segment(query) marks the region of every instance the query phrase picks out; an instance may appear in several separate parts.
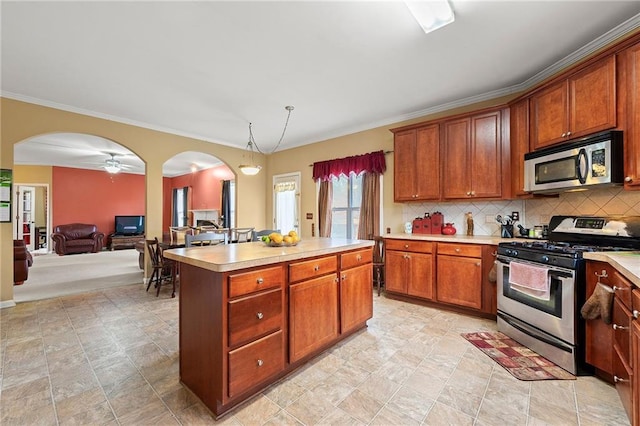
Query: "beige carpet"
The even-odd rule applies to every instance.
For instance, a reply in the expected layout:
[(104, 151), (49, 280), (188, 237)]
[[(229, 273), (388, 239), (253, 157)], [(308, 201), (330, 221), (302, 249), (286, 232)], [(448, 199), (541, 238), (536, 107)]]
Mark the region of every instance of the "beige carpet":
[(15, 303), (31, 301), (125, 285), (138, 284), (142, 285), (143, 279), (143, 272), (138, 265), (138, 251), (132, 250), (103, 251), (98, 253), (79, 254), (60, 256), (53, 254), (34, 256), (33, 265), (30, 269), (28, 278), (22, 286), (14, 286), (14, 299)]

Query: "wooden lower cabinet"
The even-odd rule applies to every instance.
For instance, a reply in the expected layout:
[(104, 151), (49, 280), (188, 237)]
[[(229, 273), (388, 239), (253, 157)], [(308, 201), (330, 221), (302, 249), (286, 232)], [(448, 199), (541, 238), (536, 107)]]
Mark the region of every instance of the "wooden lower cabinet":
[(437, 300), (441, 302), (480, 310), (482, 306), (482, 288), (483, 284), (482, 273), (482, 247), (477, 245), (463, 244), (438, 243), (437, 268)]
[[(600, 317), (595, 320), (585, 320), (585, 336), (586, 340), (585, 355), (585, 361), (589, 364), (595, 367), (607, 376), (613, 376), (613, 330), (610, 324), (606, 324)], [(591, 261), (586, 262), (586, 295), (585, 300), (589, 298), (593, 293), (599, 280), (603, 284), (613, 287), (614, 268), (605, 262)]]
[(396, 239), (385, 239), (385, 281), (386, 291), (390, 293), (462, 308), (491, 316), (496, 316), (496, 285), (487, 279), (494, 259), (496, 247), (491, 245), (485, 245), (461, 243), (449, 243)]
[(289, 356), (291, 363), (299, 360), (312, 353), (337, 338), (339, 333), (338, 314), (338, 276), (334, 273), (329, 275), (289, 286), (289, 302), (290, 306), (289, 321)]
[(434, 243), (421, 241), (396, 240), (386, 239), (385, 244), (385, 286), (387, 291), (429, 300), (434, 299), (434, 286), (435, 258), (432, 254)]
[(631, 339), (632, 351), (632, 370), (636, 372), (633, 378), (632, 387), (633, 414), (632, 421), (632, 425), (636, 426), (640, 426), (640, 321), (635, 320), (632, 326), (632, 335)]
[(333, 254), (226, 272), (216, 272), (181, 262), (181, 278), (179, 308), (180, 339), (180, 380), (190, 390), (218, 417), (360, 328), (365, 327), (373, 312), (372, 279), (372, 247), (344, 251)]

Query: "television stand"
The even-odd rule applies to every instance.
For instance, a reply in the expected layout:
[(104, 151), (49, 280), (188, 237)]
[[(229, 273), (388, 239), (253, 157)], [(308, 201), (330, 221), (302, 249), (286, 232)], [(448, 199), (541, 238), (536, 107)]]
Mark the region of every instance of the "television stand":
[(109, 241), (108, 248), (113, 251), (119, 249), (131, 249), (135, 248), (136, 242), (140, 241), (144, 242), (146, 236), (142, 235), (124, 235), (112, 234)]

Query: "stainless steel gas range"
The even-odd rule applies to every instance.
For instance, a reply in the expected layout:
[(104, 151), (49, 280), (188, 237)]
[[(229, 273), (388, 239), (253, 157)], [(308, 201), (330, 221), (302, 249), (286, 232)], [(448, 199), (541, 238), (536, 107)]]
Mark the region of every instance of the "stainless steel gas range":
[(584, 252), (640, 249), (640, 217), (635, 216), (617, 217), (595, 217), (553, 216), (549, 224), (548, 241), (515, 241), (500, 243), (497, 250), (498, 316), (498, 329), (505, 334), (574, 374), (588, 373), (591, 369), (585, 363), (585, 324), (578, 314), (587, 297), (586, 293)]

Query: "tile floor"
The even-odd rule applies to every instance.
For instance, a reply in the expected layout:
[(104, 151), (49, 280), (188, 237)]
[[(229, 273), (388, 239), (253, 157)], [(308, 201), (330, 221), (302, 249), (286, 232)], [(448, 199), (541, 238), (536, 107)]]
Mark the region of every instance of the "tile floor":
[[(365, 425), (544, 425), (627, 425), (628, 422), (614, 388), (592, 377), (581, 377), (574, 381), (519, 382), (461, 337), (460, 332), (496, 329), (493, 322), (382, 298), (374, 297), (375, 313), (367, 328), (317, 358), (311, 363), (229, 413), (218, 422), (236, 425)], [(209, 412), (180, 385), (178, 374), (178, 299), (170, 299), (168, 287), (158, 299), (138, 285), (21, 304), (0, 311), (1, 328), (0, 363), (0, 424), (7, 425), (89, 424), (93, 425), (184, 424), (216, 424)]]

